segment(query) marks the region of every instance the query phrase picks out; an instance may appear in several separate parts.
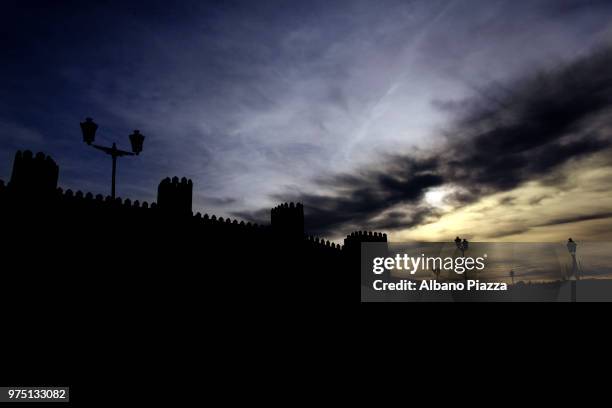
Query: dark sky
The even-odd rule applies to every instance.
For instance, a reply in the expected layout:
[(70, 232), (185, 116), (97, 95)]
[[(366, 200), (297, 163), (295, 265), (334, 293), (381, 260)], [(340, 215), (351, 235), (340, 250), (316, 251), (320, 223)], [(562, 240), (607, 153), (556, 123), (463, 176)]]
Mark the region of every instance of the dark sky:
[(9, 179), (13, 152), (26, 148), (51, 154), (61, 167), (60, 183), (63, 187), (108, 194), (111, 159), (81, 143), (79, 122), (89, 115), (100, 125), (97, 142), (129, 147), (127, 136), (135, 127), (147, 136), (142, 156), (118, 161), (118, 195), (134, 199), (154, 200), (157, 183), (166, 176), (186, 176), (195, 180), (194, 210), (256, 219), (281, 199), (303, 200), (309, 215), (309, 231), (335, 238), (354, 228), (384, 229), (398, 238), (437, 239), (460, 232), (484, 239), (560, 239), (570, 228), (591, 239), (610, 239), (609, 146), (609, 108), (612, 103), (612, 85), (609, 74), (612, 2), (565, 0), (515, 1), (292, 1), (62, 2), (4, 1), (0, 15), (2, 62), (0, 66), (0, 178)]

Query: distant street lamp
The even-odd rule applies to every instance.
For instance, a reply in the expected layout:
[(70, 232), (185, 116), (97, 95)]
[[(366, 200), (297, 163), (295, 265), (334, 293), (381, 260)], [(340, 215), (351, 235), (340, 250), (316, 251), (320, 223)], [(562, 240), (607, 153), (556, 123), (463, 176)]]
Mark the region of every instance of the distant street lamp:
[(576, 281), (578, 277), (578, 265), (576, 257), (577, 243), (570, 237), (566, 245), (569, 252), (572, 258), (572, 270), (571, 275), (569, 278), (571, 281), (571, 302), (576, 302)]
[[(462, 240), (458, 235), (454, 241), (458, 250), (461, 251), (461, 257), (464, 258), (465, 256), (465, 252), (468, 250), (469, 244), (466, 238)], [(464, 277), (467, 282), (467, 270), (464, 274)]]
[(84, 142), (91, 146), (112, 156), (112, 178), (111, 195), (114, 200), (115, 196), (116, 166), (117, 157), (130, 156), (138, 155), (143, 149), (143, 144), (145, 136), (140, 133), (139, 130), (135, 130), (129, 137), (132, 149), (132, 152), (123, 151), (117, 148), (114, 142), (111, 147), (107, 147), (94, 144), (96, 130), (98, 129), (98, 125), (90, 118), (86, 118), (85, 122), (80, 123)]

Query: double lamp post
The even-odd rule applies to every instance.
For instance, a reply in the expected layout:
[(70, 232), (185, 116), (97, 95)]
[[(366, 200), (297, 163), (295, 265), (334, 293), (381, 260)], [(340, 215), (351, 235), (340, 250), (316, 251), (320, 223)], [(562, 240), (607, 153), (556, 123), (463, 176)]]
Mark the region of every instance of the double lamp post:
[(135, 130), (129, 137), (132, 149), (132, 152), (123, 151), (117, 148), (114, 142), (111, 147), (109, 147), (93, 144), (98, 126), (91, 118), (86, 118), (85, 122), (80, 123), (84, 142), (93, 147), (104, 152), (112, 157), (112, 176), (111, 197), (115, 199), (116, 164), (116, 162), (118, 157), (138, 155), (143, 149), (143, 144), (145, 136), (140, 133), (139, 130)]

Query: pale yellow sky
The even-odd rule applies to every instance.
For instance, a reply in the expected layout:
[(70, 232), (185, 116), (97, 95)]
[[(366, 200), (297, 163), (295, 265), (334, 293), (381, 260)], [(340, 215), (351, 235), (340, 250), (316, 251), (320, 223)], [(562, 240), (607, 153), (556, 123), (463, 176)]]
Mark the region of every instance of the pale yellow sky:
[(489, 195), (473, 204), (458, 208), (444, 202), (444, 192), (436, 192), (427, 196), (427, 201), (445, 214), (430, 223), (417, 226), (413, 229), (390, 233), (390, 240), (396, 242), (417, 240), (422, 241), (451, 241), (457, 235), (473, 241), (518, 242), (564, 242), (569, 236), (579, 241), (612, 241), (612, 168), (608, 151), (598, 155), (566, 164), (555, 177), (554, 185), (545, 180), (529, 182), (510, 191)]

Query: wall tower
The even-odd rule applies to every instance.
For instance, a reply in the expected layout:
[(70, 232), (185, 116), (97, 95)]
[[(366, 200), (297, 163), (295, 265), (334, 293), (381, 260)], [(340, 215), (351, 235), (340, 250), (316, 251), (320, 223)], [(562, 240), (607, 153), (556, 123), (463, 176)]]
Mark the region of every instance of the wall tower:
[(184, 177), (179, 180), (177, 176), (171, 179), (168, 177), (161, 181), (158, 187), (157, 206), (161, 211), (178, 215), (192, 215), (192, 197), (193, 185), (192, 180), (189, 180)]
[(282, 204), (271, 209), (271, 224), (273, 232), (276, 236), (282, 239), (297, 240), (302, 240), (304, 237), (304, 211), (303, 206), (300, 202), (295, 204), (293, 202)]
[(8, 186), (11, 190), (20, 194), (37, 195), (45, 195), (52, 194), (56, 191), (57, 187), (59, 172), (59, 168), (52, 158), (39, 151), (34, 157), (31, 151), (27, 150), (23, 152), (17, 151), (15, 156), (11, 178)]

